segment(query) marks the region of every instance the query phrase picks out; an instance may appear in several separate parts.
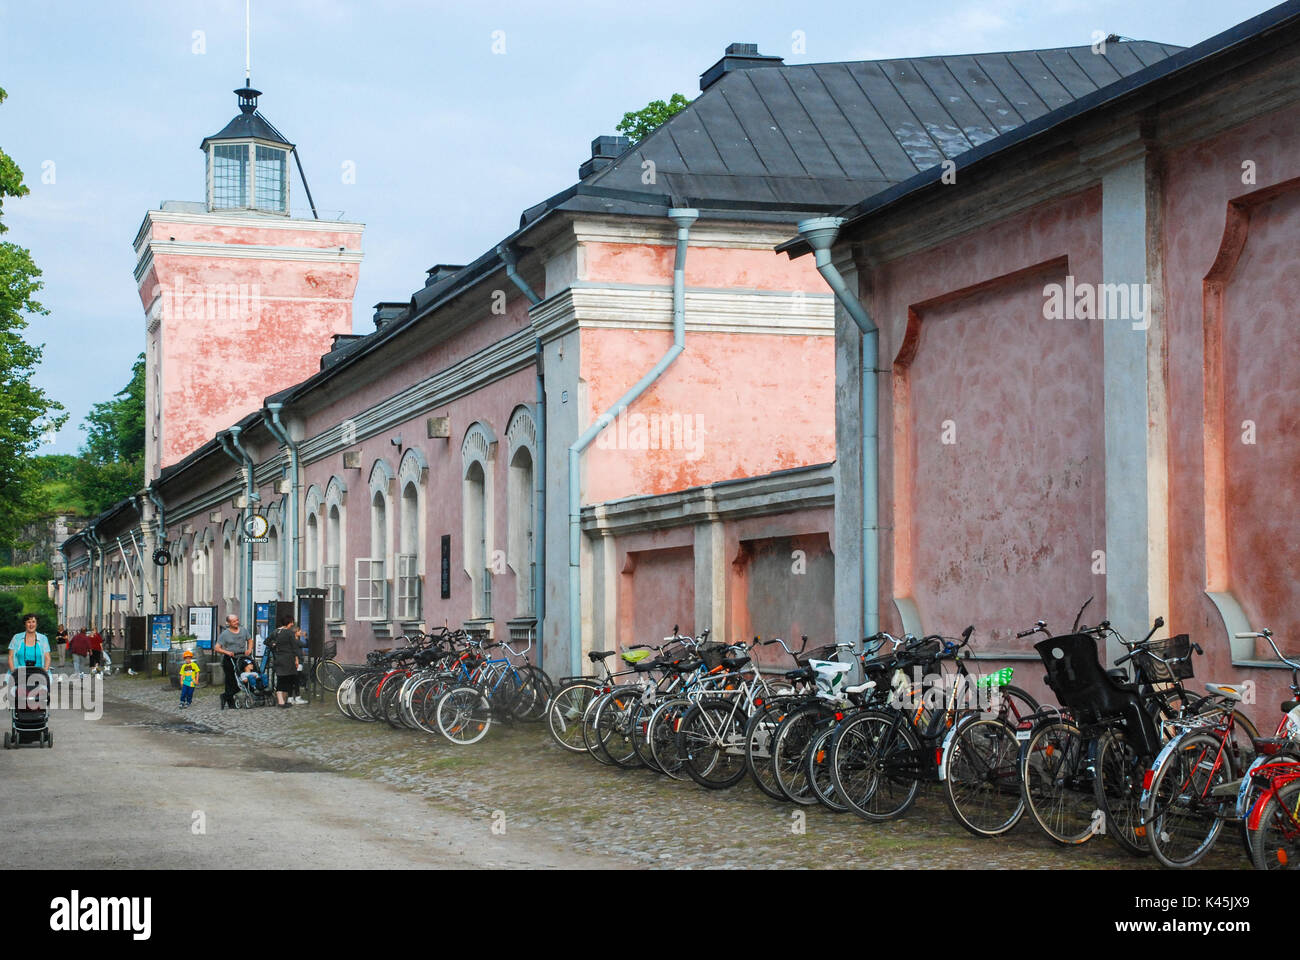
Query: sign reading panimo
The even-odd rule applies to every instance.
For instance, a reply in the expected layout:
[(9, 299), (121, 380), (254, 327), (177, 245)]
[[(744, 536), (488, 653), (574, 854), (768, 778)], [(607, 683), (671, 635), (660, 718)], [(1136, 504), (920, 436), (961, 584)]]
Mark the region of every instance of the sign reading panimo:
[(148, 621), (150, 641), (150, 648), (152, 652), (166, 652), (170, 650), (173, 631), (173, 618), (171, 614), (151, 614)]
[(188, 610), (188, 633), (196, 637), (198, 641), (198, 646), (203, 649), (211, 649), (215, 640), (216, 622), (216, 606), (190, 606)]

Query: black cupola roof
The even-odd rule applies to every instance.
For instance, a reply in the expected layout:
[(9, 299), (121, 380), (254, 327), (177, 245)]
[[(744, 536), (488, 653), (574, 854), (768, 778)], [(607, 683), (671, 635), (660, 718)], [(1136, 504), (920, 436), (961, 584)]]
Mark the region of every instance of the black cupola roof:
[(287, 140), (278, 130), (257, 111), (257, 99), (261, 96), (261, 92), (247, 85), (234, 91), (238, 99), (240, 114), (235, 117), (219, 132), (204, 139), (200, 148), (206, 151), (209, 143), (213, 141), (256, 139), (280, 144), (292, 149), (294, 145)]

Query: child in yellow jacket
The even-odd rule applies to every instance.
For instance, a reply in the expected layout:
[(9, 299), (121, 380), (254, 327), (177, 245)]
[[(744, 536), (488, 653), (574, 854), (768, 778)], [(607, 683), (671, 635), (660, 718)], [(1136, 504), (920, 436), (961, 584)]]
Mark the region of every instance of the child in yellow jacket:
[(183, 654), (183, 662), (179, 670), (181, 686), (180, 707), (184, 709), (192, 705), (193, 696), (200, 670), (199, 666), (194, 662), (192, 652), (187, 650)]

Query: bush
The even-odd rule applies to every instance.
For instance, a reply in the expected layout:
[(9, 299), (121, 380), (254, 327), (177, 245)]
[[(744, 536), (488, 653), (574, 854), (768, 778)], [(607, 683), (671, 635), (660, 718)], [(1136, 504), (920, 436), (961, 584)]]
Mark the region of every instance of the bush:
[(48, 564), (42, 563), (15, 566), (0, 566), (0, 585), (22, 585), (39, 583), (43, 585), (50, 579)]
[(18, 593), (6, 592), (0, 592), (0, 638), (4, 641), (3, 646), (7, 650), (9, 640), (14, 634), (23, 631), (22, 614), (22, 601)]

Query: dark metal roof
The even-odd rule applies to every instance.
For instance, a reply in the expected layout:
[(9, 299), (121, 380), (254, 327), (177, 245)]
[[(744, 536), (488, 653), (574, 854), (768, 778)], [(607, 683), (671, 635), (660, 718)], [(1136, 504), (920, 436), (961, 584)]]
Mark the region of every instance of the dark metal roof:
[[(1111, 107), (1141, 92), (1150, 92), (1156, 84), (1175, 82), (1249, 42), (1257, 42), (1282, 30), (1300, 24), (1300, 0), (1290, 0), (1187, 49), (1155, 45), (1172, 52), (1135, 72), (1129, 73), (1109, 84), (1038, 115), (1026, 118), (1026, 122), (972, 148), (954, 161), (958, 169), (967, 170), (1039, 137), (1064, 124)], [(939, 184), (942, 171), (933, 166), (883, 190), (870, 192), (836, 213), (847, 219), (841, 231), (841, 238), (860, 226), (866, 219), (912, 195)], [(802, 237), (793, 237), (775, 248), (793, 258), (812, 252)], [(1108, 54), (1120, 45), (1107, 43)], [(1136, 54), (1135, 43), (1123, 44)]]
[(235, 117), (218, 133), (204, 138), (200, 148), (206, 150), (210, 141), (235, 140), (254, 138), (282, 144), (291, 149), (295, 147), (273, 125), (257, 111), (257, 101), (262, 92), (247, 86), (234, 91), (237, 97), (241, 113)]
[[(1097, 54), (1088, 46), (1031, 51), (858, 62), (799, 65), (731, 70), (712, 83), (696, 100), (610, 165), (585, 178), (582, 184), (643, 194), (672, 195), (699, 207), (783, 208), (795, 213), (847, 205), (902, 181), (1170, 56), (1182, 48), (1154, 42), (1115, 40)], [(654, 163), (654, 185), (642, 183), (647, 162)]]

